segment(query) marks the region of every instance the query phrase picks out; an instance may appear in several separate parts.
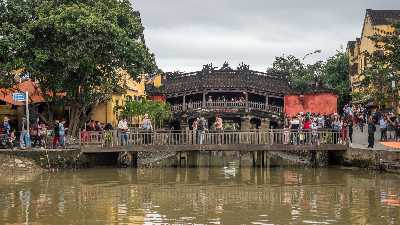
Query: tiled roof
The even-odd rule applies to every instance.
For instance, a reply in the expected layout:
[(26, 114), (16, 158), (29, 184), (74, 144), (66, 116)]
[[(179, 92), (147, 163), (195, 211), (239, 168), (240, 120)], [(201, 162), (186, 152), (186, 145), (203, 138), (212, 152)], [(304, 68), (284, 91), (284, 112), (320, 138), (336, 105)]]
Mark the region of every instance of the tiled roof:
[(367, 9), (367, 16), (368, 14), (371, 18), (373, 26), (374, 25), (389, 25), (398, 22), (400, 22), (400, 10), (377, 10)]
[(16, 92), (27, 92), (29, 93), (29, 97), (30, 103), (37, 103), (44, 102), (45, 100), (41, 91), (37, 84), (30, 80), (28, 80), (14, 86), (13, 88), (8, 89), (0, 88), (0, 100), (1, 100), (9, 104), (19, 105), (23, 105), (26, 103), (24, 102), (17, 102), (13, 100), (12, 94)]
[(165, 94), (170, 94), (185, 91), (190, 91), (198, 89), (240, 89), (244, 91), (249, 90), (256, 90), (264, 92), (269, 92), (281, 95), (290, 92), (290, 88), (286, 79), (282, 78), (279, 74), (265, 73), (249, 70), (245, 71), (233, 70), (229, 70), (229, 71), (221, 69), (222, 70), (213, 70), (209, 73), (200, 71), (191, 73), (177, 75), (167, 76), (167, 78), (164, 82), (164, 90)]

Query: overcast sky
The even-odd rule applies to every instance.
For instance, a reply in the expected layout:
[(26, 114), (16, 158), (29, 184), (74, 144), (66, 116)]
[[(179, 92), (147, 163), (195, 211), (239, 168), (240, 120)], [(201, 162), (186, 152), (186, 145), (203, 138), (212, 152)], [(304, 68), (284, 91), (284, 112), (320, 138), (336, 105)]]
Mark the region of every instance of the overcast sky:
[(281, 0), (277, 1), (267, 0), (132, 0), (136, 10), (140, 10), (145, 32), (146, 42), (152, 52), (155, 53), (158, 66), (165, 71), (173, 71), (177, 70), (189, 72), (202, 69), (202, 65), (212, 62), (216, 66), (221, 66), (224, 61), (228, 61), (234, 69), (242, 60), (254, 70), (265, 71), (272, 63), (275, 56), (291, 54), (301, 58), (306, 54), (315, 50), (322, 50), (321, 54), (313, 55), (305, 59), (308, 63), (331, 56), (340, 48), (346, 48), (347, 41), (352, 40), (360, 35), (366, 8), (379, 9), (400, 9), (400, 0)]

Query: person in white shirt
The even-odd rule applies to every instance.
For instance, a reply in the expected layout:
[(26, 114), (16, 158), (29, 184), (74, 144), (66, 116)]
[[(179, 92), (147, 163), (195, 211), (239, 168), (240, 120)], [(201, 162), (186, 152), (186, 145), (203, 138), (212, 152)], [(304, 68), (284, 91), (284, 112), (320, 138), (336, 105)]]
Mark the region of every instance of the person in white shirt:
[(118, 125), (118, 129), (120, 133), (121, 143), (122, 146), (124, 146), (128, 144), (128, 129), (129, 131), (128, 123), (126, 119), (127, 118), (123, 118), (123, 119), (119, 121)]

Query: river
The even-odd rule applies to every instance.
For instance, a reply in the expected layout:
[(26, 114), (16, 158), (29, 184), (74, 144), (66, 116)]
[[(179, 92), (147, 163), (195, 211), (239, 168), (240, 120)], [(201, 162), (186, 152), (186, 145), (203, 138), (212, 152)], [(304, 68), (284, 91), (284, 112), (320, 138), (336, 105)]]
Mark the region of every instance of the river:
[(392, 174), (381, 174), (364, 170), (333, 168), (324, 168), (320, 169), (283, 167), (265, 168), (239, 167), (237, 163), (228, 161), (223, 166), (196, 168), (152, 168), (130, 169), (101, 168), (34, 175), (0, 175), (0, 224), (55, 224), (59, 225), (80, 224), (223, 224), (231, 225), (242, 224), (335, 224), (339, 225), (354, 224), (400, 224), (400, 176)]

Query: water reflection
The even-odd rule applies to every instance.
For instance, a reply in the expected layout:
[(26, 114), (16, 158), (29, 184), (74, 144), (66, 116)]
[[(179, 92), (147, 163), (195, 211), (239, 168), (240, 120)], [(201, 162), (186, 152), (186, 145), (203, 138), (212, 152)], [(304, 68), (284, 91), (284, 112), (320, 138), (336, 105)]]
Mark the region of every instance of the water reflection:
[(240, 166), (238, 161), (227, 161), (221, 167), (185, 168), (120, 169), (98, 169), (52, 174), (44, 174), (28, 179), (12, 179), (7, 176), (1, 176), (0, 188), (0, 224), (342, 224), (400, 224), (400, 181), (398, 176), (389, 174), (377, 174), (364, 171), (354, 171), (334, 169), (311, 169), (277, 168), (265, 169)]

